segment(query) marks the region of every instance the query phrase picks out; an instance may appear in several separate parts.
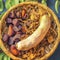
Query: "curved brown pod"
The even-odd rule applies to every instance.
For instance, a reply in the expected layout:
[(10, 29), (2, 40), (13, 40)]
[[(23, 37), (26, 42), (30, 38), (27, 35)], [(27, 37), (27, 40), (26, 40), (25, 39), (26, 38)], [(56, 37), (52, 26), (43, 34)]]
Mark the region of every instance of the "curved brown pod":
[(21, 41), (20, 41), (16, 44), (16, 48), (19, 50), (28, 50), (36, 46), (42, 41), (49, 29), (51, 24), (50, 23), (50, 19), (48, 15), (43, 15), (40, 20), (40, 25), (39, 26), (34, 33), (27, 38)]

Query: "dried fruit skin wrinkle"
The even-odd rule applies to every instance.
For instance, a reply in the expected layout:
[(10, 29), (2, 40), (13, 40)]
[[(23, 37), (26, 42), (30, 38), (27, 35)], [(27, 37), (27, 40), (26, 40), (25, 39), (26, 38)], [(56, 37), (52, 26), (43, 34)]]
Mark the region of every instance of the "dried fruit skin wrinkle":
[(35, 32), (32, 32), (34, 33), (27, 38), (21, 41), (20, 41), (16, 44), (16, 48), (19, 50), (28, 50), (34, 47), (35, 47), (42, 41), (49, 29), (51, 24), (50, 23), (50, 19), (48, 15), (43, 15), (40, 20), (40, 24), (38, 28), (37, 28)]

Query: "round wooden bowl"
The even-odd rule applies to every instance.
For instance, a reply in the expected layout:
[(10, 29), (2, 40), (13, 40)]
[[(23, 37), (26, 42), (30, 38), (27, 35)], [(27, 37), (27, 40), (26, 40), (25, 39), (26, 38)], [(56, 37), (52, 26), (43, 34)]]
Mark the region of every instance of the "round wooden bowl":
[(55, 22), (56, 22), (58, 29), (57, 28), (58, 35), (57, 39), (55, 41), (55, 45), (54, 46), (49, 53), (44, 55), (44, 56), (40, 58), (41, 57), (34, 59), (37, 60), (44, 60), (49, 58), (47, 57), (50, 57), (56, 49), (59, 43), (60, 31), (58, 18), (57, 17), (51, 9), (44, 5), (37, 2), (24, 2), (19, 4), (18, 4), (10, 8), (3, 16), (1, 20), (0, 27), (0, 46), (3, 51), (10, 57), (13, 59), (18, 60), (22, 60), (22, 59), (15, 56), (7, 50), (5, 46), (4, 45), (4, 44), (2, 40), (2, 34), (4, 23), (4, 19), (8, 16), (9, 12), (17, 7), (18, 7), (24, 4), (36, 4), (40, 6), (44, 9), (49, 11), (49, 12), (53, 17)]

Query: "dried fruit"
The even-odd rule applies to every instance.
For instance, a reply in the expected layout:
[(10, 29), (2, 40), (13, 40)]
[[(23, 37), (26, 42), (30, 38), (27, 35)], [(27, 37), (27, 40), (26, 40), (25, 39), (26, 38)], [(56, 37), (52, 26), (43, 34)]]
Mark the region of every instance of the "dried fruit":
[(14, 41), (13, 42), (13, 37), (10, 37), (8, 41), (8, 45), (12, 45)]
[(9, 24), (8, 33), (9, 36), (13, 35), (13, 27), (14, 26), (10, 25)]
[(22, 27), (22, 26), (20, 24), (17, 26), (20, 31)]
[(13, 38), (13, 40), (20, 39), (20, 34), (17, 33)]
[(15, 39), (14, 37), (10, 37), (8, 41), (8, 45), (11, 45), (15, 44), (19, 41), (21, 40), (17, 37)]
[(7, 24), (12, 24), (12, 19), (11, 18), (7, 18), (6, 21)]
[(22, 32), (25, 33), (26, 33), (26, 27), (24, 26), (22, 26)]
[(27, 14), (25, 9), (23, 9), (21, 13), (22, 17), (23, 20), (27, 19), (28, 15), (29, 14)]
[(16, 26), (14, 26), (13, 29), (16, 33), (17, 32), (19, 31), (19, 28)]
[(54, 41), (53, 37), (51, 36), (48, 37), (48, 42), (51, 43)]
[(11, 11), (9, 15), (10, 18), (15, 18), (15, 16), (14, 11)]
[(20, 11), (17, 11), (16, 13), (16, 17), (19, 18), (21, 17), (21, 15)]
[(11, 53), (15, 55), (18, 55), (19, 53), (17, 49), (16, 49), (14, 45), (13, 44), (10, 48)]
[(9, 37), (8, 34), (4, 34), (2, 39), (3, 39), (4, 42), (8, 42), (7, 41)]
[(22, 12), (22, 16), (23, 18), (26, 12), (23, 8)]
[(18, 23), (18, 19), (13, 19), (13, 25), (17, 25)]

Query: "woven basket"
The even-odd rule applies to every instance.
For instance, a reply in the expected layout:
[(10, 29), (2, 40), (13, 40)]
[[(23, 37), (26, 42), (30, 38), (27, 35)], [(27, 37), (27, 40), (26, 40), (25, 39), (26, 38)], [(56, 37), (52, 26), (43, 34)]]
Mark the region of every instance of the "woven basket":
[(2, 38), (1, 32), (2, 34), (3, 28), (2, 30), (4, 23), (4, 19), (8, 16), (9, 12), (15, 8), (24, 4), (36, 4), (40, 6), (46, 10), (48, 10), (50, 12), (54, 19), (56, 23), (58, 28), (57, 33), (58, 31), (58, 36), (56, 40), (55, 41), (55, 45), (54, 46), (49, 53), (44, 55), (44, 56), (40, 58), (41, 57), (34, 59), (37, 60), (44, 60), (49, 58), (53, 53), (56, 49), (59, 43), (60, 31), (58, 18), (57, 17), (51, 9), (44, 5), (37, 2), (25, 2), (18, 4), (10, 8), (3, 16), (1, 20), (1, 21), (0, 25), (1, 23), (0, 28), (0, 46), (3, 51), (10, 57), (15, 60), (20, 60), (22, 59), (15, 56), (6, 49), (6, 47), (5, 47), (3, 42), (1, 38)]

